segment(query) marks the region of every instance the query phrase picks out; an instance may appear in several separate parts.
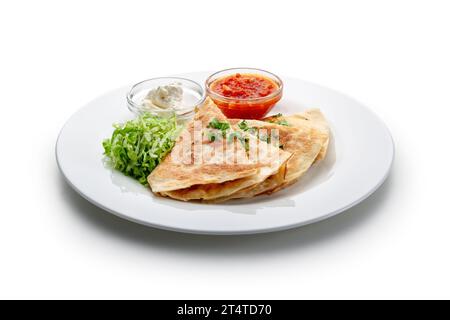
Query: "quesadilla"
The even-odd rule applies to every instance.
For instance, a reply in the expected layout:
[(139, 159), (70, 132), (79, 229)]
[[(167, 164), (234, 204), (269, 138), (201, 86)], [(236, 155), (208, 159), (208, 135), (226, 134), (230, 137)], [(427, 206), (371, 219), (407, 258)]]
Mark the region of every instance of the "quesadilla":
[[(227, 119), (209, 98), (198, 110), (192, 122), (188, 124), (176, 142), (172, 151), (150, 175), (148, 179), (152, 191), (162, 196), (184, 201), (195, 200), (210, 202), (222, 202), (230, 199), (245, 198), (276, 192), (296, 182), (313, 164), (326, 156), (329, 140), (329, 126), (319, 109), (311, 109), (301, 113), (289, 116), (278, 115), (266, 118), (262, 121), (254, 120)], [(264, 162), (251, 156), (256, 153), (259, 157), (261, 149), (266, 150)]]
[[(321, 149), (317, 156), (312, 163), (315, 163), (325, 158), (328, 149), (330, 137), (330, 131), (328, 123), (321, 111), (318, 109), (309, 109), (301, 113), (288, 116), (277, 115), (263, 119), (265, 122), (275, 123), (296, 128), (304, 132), (309, 132), (313, 140), (321, 144)], [(286, 177), (285, 181), (274, 189), (267, 191), (268, 194), (276, 192), (293, 184), (299, 180), (299, 178), (307, 171), (299, 168)]]
[(318, 156), (315, 161), (322, 160), (326, 155), (329, 143), (330, 131), (329, 126), (326, 119), (322, 113), (319, 109), (315, 108), (316, 109), (309, 109), (301, 113), (288, 116), (278, 115), (265, 118), (263, 121), (267, 122), (280, 124), (298, 128), (308, 128), (314, 130), (314, 136), (321, 140), (322, 146), (321, 150)]
[(249, 187), (230, 195), (225, 198), (217, 199), (213, 202), (219, 202), (231, 199), (244, 198), (252, 197), (260, 194), (272, 192), (273, 190), (278, 189), (290, 182), (298, 179), (307, 171), (317, 158), (323, 147), (322, 138), (318, 136), (316, 131), (311, 128), (286, 126), (274, 123), (254, 120), (230, 120), (235, 124), (244, 124), (248, 131), (252, 130), (256, 133), (262, 129), (269, 130), (277, 130), (279, 137), (279, 147), (292, 154), (292, 155), (283, 167), (279, 171), (260, 183), (255, 184)]
[[(207, 99), (204, 105), (200, 108), (192, 122), (188, 124), (185, 130), (177, 141), (172, 151), (150, 175), (148, 181), (153, 192), (179, 200), (209, 200), (224, 197), (255, 184), (261, 183), (270, 176), (277, 173), (292, 154), (276, 147), (265, 143), (260, 144), (256, 137), (247, 134), (231, 123), (220, 111), (211, 100)], [(267, 148), (265, 161), (256, 161), (250, 157), (248, 148), (249, 144)], [(222, 129), (226, 128), (226, 130), (215, 132), (211, 127)], [(185, 140), (190, 140), (197, 142), (188, 143), (188, 148)], [(215, 155), (222, 155), (216, 159)]]

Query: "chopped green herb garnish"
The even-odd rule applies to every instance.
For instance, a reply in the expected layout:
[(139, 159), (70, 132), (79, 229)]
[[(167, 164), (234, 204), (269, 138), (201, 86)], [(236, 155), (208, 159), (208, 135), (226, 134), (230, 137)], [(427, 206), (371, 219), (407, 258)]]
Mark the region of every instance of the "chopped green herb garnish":
[(230, 124), (227, 122), (221, 122), (215, 118), (208, 124), (208, 128), (210, 128), (217, 129), (222, 131), (227, 130), (230, 128)]
[(247, 153), (249, 152), (250, 147), (249, 143), (249, 139), (248, 137), (244, 137), (243, 140), (241, 137), (240, 141), (243, 145)]
[[(267, 134), (260, 134), (258, 128), (254, 127), (249, 127), (247, 122), (246, 120), (242, 120), (238, 125), (239, 128), (244, 131), (257, 136), (260, 140), (265, 142), (267, 143), (271, 143), (271, 136)], [(274, 120), (268, 122), (279, 124), (280, 125), (289, 126), (289, 125), (285, 119), (284, 121), (284, 119), (277, 122), (273, 121)], [(248, 150), (248, 147), (249, 139), (245, 137), (247, 146), (246, 145), (246, 150)], [(274, 116), (275, 117), (280, 117), (283, 115), (280, 113)], [(282, 149), (285, 147), (281, 144), (278, 146)], [(274, 137), (274, 138), (278, 139), (279, 137), (278, 136)]]
[(278, 121), (271, 120), (267, 122), (275, 124), (278, 124), (276, 125), (290, 126), (288, 122), (286, 120), (282, 120)]
[(281, 120), (277, 122), (276, 123), (280, 125), (287, 126), (289, 126), (289, 123), (284, 119), (282, 120)]
[(242, 139), (242, 136), (240, 132), (234, 131), (228, 135), (227, 139), (228, 143), (229, 143), (236, 139)]
[(240, 133), (242, 132), (234, 131), (230, 133), (227, 138), (227, 142), (230, 143), (237, 139), (237, 141), (238, 139), (245, 149), (245, 150), (248, 154), (249, 148), (249, 137), (245, 136), (244, 136)]
[(249, 127), (248, 124), (246, 120), (242, 120), (238, 125), (238, 127), (242, 130), (246, 132), (248, 132), (255, 135), (258, 130), (258, 128), (254, 127)]
[(238, 125), (238, 126), (241, 130), (245, 131), (249, 130), (248, 124), (246, 120), (242, 120)]
[(218, 119), (214, 118), (208, 125), (207, 127), (210, 128), (216, 129), (221, 131), (224, 138), (226, 137), (226, 133), (229, 128), (230, 130), (230, 124), (227, 122), (220, 122)]
[(211, 142), (213, 142), (217, 140), (217, 138), (218, 134), (215, 132), (209, 131), (207, 134), (208, 140)]

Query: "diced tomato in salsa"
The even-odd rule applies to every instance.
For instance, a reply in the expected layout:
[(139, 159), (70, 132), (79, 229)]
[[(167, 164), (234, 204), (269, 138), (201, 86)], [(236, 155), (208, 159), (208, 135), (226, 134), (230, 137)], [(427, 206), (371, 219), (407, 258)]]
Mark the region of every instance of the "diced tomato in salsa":
[(209, 85), (209, 89), (213, 94), (209, 95), (227, 118), (250, 119), (261, 119), (267, 114), (282, 97), (282, 90), (280, 90), (280, 84), (271, 79), (259, 74), (242, 74), (236, 73), (236, 74), (220, 78), (216, 80)]
[(272, 80), (263, 76), (255, 74), (241, 74), (237, 73), (237, 74), (232, 75), (221, 78), (212, 83), (211, 90), (225, 97), (240, 99), (249, 99), (266, 97), (278, 89), (278, 85)]

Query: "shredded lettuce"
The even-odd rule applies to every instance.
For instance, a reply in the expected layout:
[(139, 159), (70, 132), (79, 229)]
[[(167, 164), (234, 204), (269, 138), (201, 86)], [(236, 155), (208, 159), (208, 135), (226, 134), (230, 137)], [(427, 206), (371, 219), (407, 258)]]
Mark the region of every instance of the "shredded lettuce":
[(179, 133), (181, 128), (177, 125), (175, 117), (169, 118), (163, 118), (147, 114), (143, 114), (137, 118), (122, 124), (113, 125), (115, 129), (110, 139), (106, 139), (103, 143), (104, 153), (113, 168), (122, 172), (126, 175), (135, 178), (143, 185), (147, 185), (147, 177), (153, 170), (171, 150)]

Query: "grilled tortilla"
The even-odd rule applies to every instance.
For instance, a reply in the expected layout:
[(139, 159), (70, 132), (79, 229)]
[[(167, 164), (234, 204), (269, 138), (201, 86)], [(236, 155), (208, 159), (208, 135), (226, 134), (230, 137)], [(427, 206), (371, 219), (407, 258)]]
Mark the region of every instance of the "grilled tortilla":
[[(327, 153), (330, 137), (330, 131), (328, 123), (324, 116), (319, 109), (307, 109), (305, 112), (288, 116), (275, 116), (262, 119), (265, 121), (272, 123), (279, 123), (299, 129), (304, 132), (310, 132), (312, 139), (321, 144), (321, 149), (314, 161), (314, 163), (324, 159)], [(295, 172), (286, 177), (285, 182), (273, 189), (265, 192), (269, 194), (276, 192), (289, 186), (298, 181), (301, 176), (305, 173), (298, 169), (297, 172)]]
[(184, 201), (193, 200), (202, 200), (213, 201), (216, 199), (226, 198), (233, 194), (249, 187), (263, 183), (270, 177), (278, 173), (281, 167), (285, 167), (286, 160), (292, 155), (290, 153), (281, 151), (279, 158), (269, 163), (269, 165), (261, 167), (256, 174), (252, 175), (252, 176), (239, 179), (216, 184), (204, 184), (193, 186), (189, 188), (161, 193), (161, 195)]
[[(317, 131), (311, 128), (287, 126), (269, 122), (265, 122), (254, 120), (246, 120), (248, 127), (253, 128), (271, 130), (276, 129), (279, 133), (279, 143), (283, 150), (293, 154), (284, 166), (279, 171), (262, 182), (253, 185), (224, 198), (217, 199), (213, 202), (220, 202), (232, 199), (253, 197), (260, 194), (272, 192), (274, 190), (278, 190), (292, 181), (299, 179), (311, 166), (319, 155), (323, 147), (322, 138), (317, 133)], [(230, 120), (238, 124), (241, 120)]]
[(319, 109), (309, 109), (304, 112), (288, 116), (281, 116), (283, 115), (267, 117), (263, 121), (274, 123), (282, 123), (289, 126), (299, 128), (304, 128), (313, 129), (315, 137), (321, 140), (322, 146), (321, 150), (318, 156), (315, 160), (316, 162), (325, 158), (329, 144), (330, 132), (329, 126), (326, 119), (322, 113)]
[[(269, 194), (282, 189), (294, 183), (310, 168), (313, 163), (322, 159), (326, 156), (329, 142), (329, 128), (327, 122), (319, 109), (311, 109), (301, 113), (289, 116), (275, 116), (266, 118), (262, 121), (252, 120), (246, 120), (248, 128), (270, 131), (274, 129), (278, 130), (279, 136), (279, 146), (272, 143), (267, 143), (253, 130), (241, 130), (240, 124), (242, 120), (226, 118), (211, 100), (208, 98), (193, 118), (201, 123), (202, 128), (206, 128), (213, 119), (229, 123), (232, 131), (238, 132), (259, 147), (263, 143), (269, 150), (269, 160), (263, 163), (249, 160), (247, 146), (236, 139), (231, 142), (224, 138), (214, 142), (205, 137), (205, 130), (199, 137), (195, 137), (194, 121), (188, 124), (184, 132), (177, 141), (172, 151), (152, 173), (148, 178), (152, 191), (160, 195), (184, 201), (193, 200), (201, 200), (209, 202), (221, 202), (231, 199), (251, 197), (265, 193)], [(211, 159), (211, 154), (222, 151), (231, 145), (232, 153), (225, 153), (226, 162), (210, 163), (204, 161)], [(183, 147), (183, 140), (188, 136), (192, 141), (200, 139), (201, 151)], [(177, 157), (185, 159), (182, 163), (172, 161)]]
[[(244, 178), (258, 173), (259, 169), (258, 165), (253, 163), (233, 163), (232, 159), (224, 163), (217, 161), (209, 161), (205, 164), (204, 162), (213, 158), (211, 155), (220, 154), (224, 154), (223, 144), (217, 143), (211, 143), (202, 136), (196, 137), (194, 133), (194, 120), (199, 120), (201, 124), (204, 128), (214, 119), (221, 121), (228, 121), (216, 106), (212, 104), (208, 99), (196, 115), (193, 121), (188, 124), (185, 129), (177, 140), (173, 149), (148, 177), (148, 181), (152, 191), (156, 193), (177, 190), (187, 188), (194, 185), (218, 183)], [(230, 156), (240, 159), (246, 157), (246, 149), (240, 144), (236, 143), (234, 152)], [(197, 149), (193, 147), (195, 139), (202, 139), (199, 143), (201, 147)]]
[[(268, 177), (276, 173), (292, 154), (271, 145), (263, 144), (268, 149), (267, 158), (262, 161), (255, 161), (249, 157), (244, 143), (236, 138), (230, 142), (226, 139), (218, 139), (213, 142), (201, 135), (201, 148), (200, 154), (194, 155), (194, 150), (182, 151), (183, 140), (179, 139), (171, 153), (164, 160), (152, 173), (148, 180), (153, 192), (176, 199), (185, 201), (192, 200), (209, 200), (227, 196), (249, 186), (262, 182)], [(234, 126), (222, 115), (220, 110), (208, 99), (204, 106), (200, 108), (194, 119), (202, 122), (202, 128), (206, 128), (213, 119), (230, 123), (232, 131), (238, 132), (243, 136), (247, 136), (250, 142), (259, 145), (259, 141), (256, 137), (248, 136), (238, 128)], [(235, 160), (224, 163), (220, 157), (218, 163), (211, 164), (205, 163), (206, 156), (226, 149), (234, 152), (225, 153), (226, 159)], [(203, 156), (202, 161), (197, 164), (193, 161), (189, 163), (174, 163), (173, 159), (177, 152), (183, 154), (188, 159), (198, 156)], [(194, 121), (188, 125), (185, 134), (194, 136)]]

